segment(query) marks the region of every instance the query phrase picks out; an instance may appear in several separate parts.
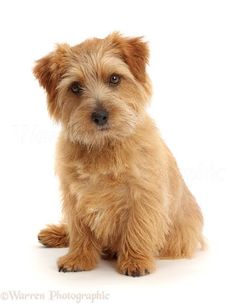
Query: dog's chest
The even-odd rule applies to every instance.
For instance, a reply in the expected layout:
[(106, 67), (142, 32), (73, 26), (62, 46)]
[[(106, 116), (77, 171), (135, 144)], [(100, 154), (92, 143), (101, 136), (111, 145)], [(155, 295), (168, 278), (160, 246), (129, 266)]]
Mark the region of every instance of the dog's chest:
[(107, 244), (114, 234), (118, 235), (124, 221), (127, 216), (128, 210), (128, 205), (127, 198), (128, 190), (127, 185), (121, 175), (116, 175), (112, 172), (87, 172), (81, 165), (76, 167), (77, 178), (71, 185), (71, 191), (76, 195), (78, 212), (83, 218), (83, 220), (97, 236), (97, 237)]

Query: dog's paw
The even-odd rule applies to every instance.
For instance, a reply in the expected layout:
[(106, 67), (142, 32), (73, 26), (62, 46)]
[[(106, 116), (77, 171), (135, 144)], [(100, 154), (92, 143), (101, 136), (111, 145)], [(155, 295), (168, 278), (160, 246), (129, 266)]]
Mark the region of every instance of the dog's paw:
[(155, 265), (153, 261), (151, 260), (137, 260), (133, 259), (129, 258), (131, 259), (121, 260), (118, 263), (118, 271), (122, 274), (129, 276), (136, 277), (143, 276), (151, 273), (155, 269)]
[(97, 263), (95, 262), (97, 261), (89, 260), (88, 257), (84, 257), (81, 255), (67, 254), (68, 255), (63, 256), (59, 258), (57, 263), (59, 272), (77, 272), (91, 270), (95, 268)]

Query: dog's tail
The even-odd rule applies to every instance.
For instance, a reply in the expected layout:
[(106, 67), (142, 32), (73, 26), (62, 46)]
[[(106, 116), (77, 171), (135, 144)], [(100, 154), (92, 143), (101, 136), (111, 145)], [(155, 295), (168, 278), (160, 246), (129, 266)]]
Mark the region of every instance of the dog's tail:
[(38, 237), (39, 242), (44, 245), (44, 246), (53, 248), (54, 247), (60, 248), (69, 246), (69, 238), (68, 229), (66, 224), (60, 224), (58, 225), (49, 225), (44, 229), (39, 232)]

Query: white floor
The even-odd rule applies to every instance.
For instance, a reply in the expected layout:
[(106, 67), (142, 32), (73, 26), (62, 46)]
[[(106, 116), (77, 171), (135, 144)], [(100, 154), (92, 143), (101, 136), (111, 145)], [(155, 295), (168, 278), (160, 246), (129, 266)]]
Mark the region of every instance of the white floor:
[[(192, 260), (165, 260), (157, 261), (157, 269), (155, 273), (144, 277), (134, 278), (121, 275), (115, 270), (115, 262), (107, 261), (101, 261), (96, 269), (88, 272), (72, 273), (58, 273), (56, 265), (57, 258), (65, 253), (67, 249), (51, 249), (45, 248), (38, 244), (35, 238), (27, 241), (22, 235), (16, 235), (16, 240), (3, 248), (1, 255), (1, 280), (0, 297), (7, 302), (17, 303), (18, 297), (26, 297), (28, 303), (49, 303), (53, 300), (59, 303), (63, 300), (67, 303), (115, 303), (121, 303), (127, 300), (140, 303), (158, 303), (198, 303), (235, 303), (234, 284), (230, 274), (236, 272), (233, 253), (226, 254), (227, 250), (224, 243), (214, 246), (212, 243), (206, 252), (198, 252)], [(34, 298), (41, 296), (41, 300)]]

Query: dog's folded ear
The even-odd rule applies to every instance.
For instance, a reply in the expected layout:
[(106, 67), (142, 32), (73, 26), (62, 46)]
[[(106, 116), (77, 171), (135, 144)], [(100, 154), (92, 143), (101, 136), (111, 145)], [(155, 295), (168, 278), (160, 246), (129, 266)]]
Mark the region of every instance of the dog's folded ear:
[(55, 51), (40, 59), (36, 61), (36, 64), (33, 70), (35, 76), (38, 80), (41, 86), (47, 91), (48, 97), (48, 105), (49, 111), (56, 119), (56, 105), (57, 87), (60, 80), (66, 72), (68, 65), (68, 55), (71, 51), (70, 45), (65, 44), (61, 44), (57, 46)]
[(120, 34), (116, 32), (110, 35), (110, 37), (114, 46), (120, 49), (122, 58), (129, 67), (130, 70), (137, 80), (143, 83), (146, 82), (146, 64), (148, 64), (149, 54), (149, 50), (147, 42), (143, 41), (143, 37), (136, 37), (132, 38), (124, 37)]
[(66, 71), (66, 69), (68, 65), (68, 54), (69, 54), (71, 50), (69, 45), (65, 44), (59, 44), (61, 45), (57, 45), (57, 47), (55, 51), (40, 59), (36, 61), (36, 64), (33, 70), (33, 72), (35, 76), (39, 81), (40, 85), (50, 94), (54, 91), (55, 91), (57, 86), (60, 79)]

